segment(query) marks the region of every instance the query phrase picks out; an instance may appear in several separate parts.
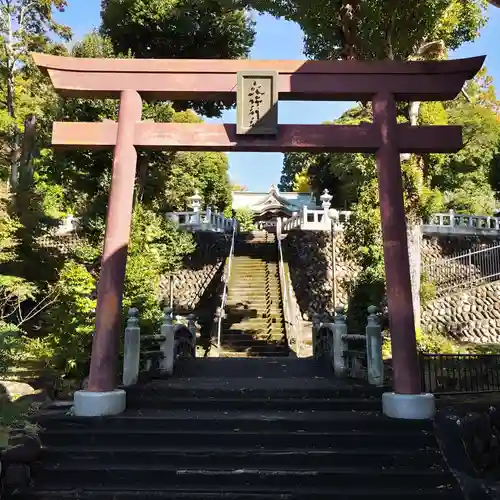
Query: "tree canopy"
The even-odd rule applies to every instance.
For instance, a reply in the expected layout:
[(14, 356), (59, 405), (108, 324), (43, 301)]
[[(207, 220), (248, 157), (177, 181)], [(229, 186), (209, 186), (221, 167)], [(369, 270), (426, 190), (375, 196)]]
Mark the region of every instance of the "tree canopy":
[[(0, 85), (5, 90), (12, 83), (12, 107), (8, 100), (0, 105), (0, 142), (2, 180), (12, 176), (10, 166), (15, 165), (15, 187), (0, 193), (0, 233), (2, 278), (0, 282), (0, 297), (8, 299), (0, 311), (0, 344), (6, 349), (8, 335), (29, 335), (21, 350), (27, 354), (35, 347), (58, 368), (71, 373), (85, 372), (92, 337), (96, 287), (99, 276), (105, 216), (111, 177), (112, 151), (86, 150), (55, 151), (50, 146), (52, 121), (99, 121), (117, 118), (118, 101), (111, 99), (96, 100), (61, 98), (55, 94), (48, 78), (39, 72), (27, 55), (32, 49), (78, 57), (135, 57), (131, 46), (120, 51), (118, 41), (98, 31), (88, 34), (68, 49), (50, 41), (54, 35), (70, 38), (70, 31), (52, 21), (52, 8), (63, 8), (67, 2), (56, 0), (36, 2), (8, 2), (21, 10), (8, 10), (14, 23), (18, 23), (22, 9), (30, 38), (22, 31), (15, 35), (16, 62), (12, 65), (5, 47), (8, 41), (2, 32), (1, 68), (12, 68), (11, 74), (3, 70)], [(185, 209), (188, 197), (198, 189), (206, 204), (222, 210), (231, 202), (227, 155), (221, 153), (183, 152), (155, 152), (139, 153), (132, 231), (123, 305), (140, 307), (144, 331), (150, 331), (161, 318), (161, 308), (158, 302), (159, 281), (162, 274), (174, 271), (182, 265), (183, 258), (195, 250), (195, 242), (190, 234), (179, 232), (165, 217), (165, 211)], [(199, 5), (198, 16), (185, 10), (184, 32), (194, 34), (200, 21), (208, 39), (196, 47), (185, 41), (185, 53), (178, 38), (175, 57), (207, 57), (222, 54), (237, 57), (245, 55), (253, 39), (252, 24), (241, 12), (218, 14)], [(164, 122), (198, 122), (202, 119), (195, 111), (169, 102), (155, 102), (143, 105), (143, 118)], [(69, 214), (78, 218), (78, 233), (60, 247), (49, 231)], [(208, 29), (213, 21), (227, 27), (227, 32), (216, 41), (215, 31)], [(174, 36), (168, 28), (172, 20), (170, 16), (160, 28), (158, 38)], [(218, 113), (222, 107), (205, 103), (204, 112), (209, 105)], [(136, 56), (162, 57), (157, 53)], [(207, 48), (212, 42), (214, 53)], [(141, 33), (147, 46), (147, 35)]]
[[(201, 59), (205, 58), (232, 59), (247, 57), (254, 41), (255, 34), (253, 21), (244, 10), (225, 5), (225, 1), (211, 0), (155, 0), (151, 2), (140, 0), (102, 0), (101, 7), (102, 26), (100, 31), (112, 41), (116, 53), (130, 53), (137, 58), (188, 58)], [(193, 108), (208, 116), (220, 116), (221, 112), (228, 107), (221, 100), (207, 103), (192, 103), (180, 102), (175, 105), (176, 110)]]
[(474, 40), (485, 21), (486, 0), (416, 0), (411, 3), (411, 14), (408, 3), (404, 0), (250, 0), (247, 4), (262, 12), (266, 12), (298, 23), (304, 32), (304, 43), (306, 56), (315, 59), (337, 59), (343, 57), (346, 44), (352, 45), (355, 58), (368, 60), (383, 59), (407, 59), (425, 42), (442, 40), (448, 49), (455, 49), (465, 42)]

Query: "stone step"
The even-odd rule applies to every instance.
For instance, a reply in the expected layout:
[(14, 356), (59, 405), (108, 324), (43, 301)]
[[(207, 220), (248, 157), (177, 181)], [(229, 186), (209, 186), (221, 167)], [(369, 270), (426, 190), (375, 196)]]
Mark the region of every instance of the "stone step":
[(230, 325), (224, 325), (223, 333), (226, 334), (231, 333), (236, 334), (243, 334), (247, 335), (255, 333), (260, 332), (266, 333), (272, 331), (280, 333), (284, 331), (284, 322), (280, 321), (277, 321), (273, 323), (234, 323)]
[(104, 447), (88, 445), (78, 450), (70, 446), (52, 447), (44, 450), (43, 459), (46, 463), (76, 462), (84, 457), (89, 464), (109, 463), (115, 460), (123, 464), (133, 464), (138, 461), (144, 464), (162, 464), (190, 468), (201, 468), (209, 460), (211, 464), (226, 468), (237, 463), (241, 468), (272, 467), (278, 464), (289, 467), (301, 467), (305, 465), (312, 468), (322, 467), (326, 464), (333, 466), (371, 466), (375, 464), (382, 469), (391, 467), (395, 469), (415, 465), (431, 467), (440, 455), (439, 450), (420, 450), (400, 449), (396, 447), (362, 447), (346, 450), (339, 448), (293, 449), (284, 451), (280, 449), (233, 448), (206, 447), (195, 445), (194, 447), (178, 446), (159, 445), (152, 447), (123, 448), (119, 447)]
[(236, 359), (261, 359), (282, 357), (285, 358), (289, 356), (289, 350), (284, 348), (278, 351), (274, 349), (256, 351), (249, 349), (231, 350), (221, 349), (219, 355), (221, 358)]
[(212, 489), (208, 490), (194, 486), (187, 488), (171, 490), (132, 490), (112, 489), (101, 486), (91, 491), (79, 491), (76, 498), (74, 490), (45, 491), (41, 490), (24, 497), (23, 500), (83, 500), (216, 500), (366, 500), (428, 500), (462, 500), (463, 496), (458, 491), (430, 488), (418, 489), (411, 491), (403, 487), (399, 488), (395, 487), (388, 490), (379, 490), (375, 491), (358, 486), (345, 489), (326, 490), (322, 489), (287, 488), (286, 486), (274, 489), (264, 488), (248, 488), (244, 486), (220, 489), (215, 491)]
[[(411, 430), (425, 435), (428, 426), (422, 427), (422, 423), (417, 421), (391, 420), (378, 411), (369, 412), (353, 411), (271, 411), (215, 411), (203, 410), (199, 411), (172, 409), (170, 410), (127, 410), (124, 414), (98, 419), (71, 416), (61, 419), (61, 414), (56, 412), (40, 419), (45, 432), (71, 432), (77, 428), (82, 432), (93, 430), (105, 431), (112, 427), (116, 432), (121, 431), (127, 433), (141, 428), (148, 430), (189, 432), (201, 429), (205, 431), (212, 429), (218, 432), (230, 432), (237, 428), (239, 432), (275, 431), (284, 432), (292, 432), (296, 431), (316, 433), (332, 433), (332, 426), (337, 434), (341, 431), (350, 432), (381, 432), (402, 430), (407, 431)], [(362, 453), (357, 449), (366, 450), (367, 455), (373, 455), (361, 440), (351, 451), (359, 457)], [(162, 448), (170, 449), (170, 443), (158, 444)], [(425, 448), (412, 450), (416, 454), (425, 452)], [(197, 447), (196, 443), (187, 444), (187, 450), (192, 446)], [(263, 450), (248, 449), (257, 454)], [(223, 452), (224, 448), (217, 448), (214, 452)], [(406, 449), (405, 455), (411, 451)], [(329, 450), (329, 447), (319, 449)]]
[(229, 334), (238, 335), (244, 335), (253, 337), (259, 333), (265, 334), (273, 332), (281, 334), (284, 330), (284, 324), (281, 322), (277, 322), (272, 324), (260, 324), (256, 323), (252, 324), (244, 323), (236, 323), (231, 325), (224, 328), (223, 333), (225, 335)]
[(234, 463), (223, 468), (206, 463), (201, 468), (172, 466), (167, 464), (145, 464), (138, 462), (134, 464), (121, 463), (115, 460), (104, 467), (102, 463), (92, 464), (83, 460), (44, 465), (42, 470), (34, 478), (42, 489), (49, 486), (55, 489), (67, 489), (82, 481), (82, 473), (87, 490), (105, 484), (109, 488), (112, 484), (122, 489), (133, 488), (147, 488), (157, 490), (164, 488), (186, 488), (194, 485), (207, 488), (220, 488), (222, 483), (224, 488), (238, 487), (243, 484), (250, 488), (256, 487), (279, 488), (286, 484), (288, 488), (326, 488), (333, 484), (335, 488), (347, 489), (356, 483), (372, 489), (380, 488), (385, 489), (410, 483), (417, 484), (421, 488), (453, 488), (454, 484), (452, 476), (443, 474), (441, 470), (405, 467), (401, 469), (381, 469), (375, 464), (371, 466), (341, 466), (335, 467), (328, 465), (311, 469), (305, 465), (291, 469), (281, 467), (277, 464), (269, 468), (257, 467), (253, 469), (240, 468)]

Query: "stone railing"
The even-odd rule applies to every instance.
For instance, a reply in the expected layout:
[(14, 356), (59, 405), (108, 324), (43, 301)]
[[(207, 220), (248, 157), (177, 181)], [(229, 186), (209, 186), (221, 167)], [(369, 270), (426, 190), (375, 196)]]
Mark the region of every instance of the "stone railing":
[(310, 209), (303, 205), (301, 212), (296, 212), (289, 218), (283, 220), (282, 227), (284, 233), (294, 229), (297, 229), (313, 231), (327, 231), (331, 230), (332, 226), (336, 229), (342, 229), (345, 222), (349, 219), (351, 212), (349, 211), (339, 211), (327, 208), (323, 209)]
[(203, 231), (226, 232), (231, 232), (235, 223), (234, 219), (226, 218), (223, 213), (213, 212), (209, 206), (204, 212), (200, 211), (172, 212), (166, 213), (167, 218), (173, 222), (181, 229), (193, 231)]
[(276, 226), (276, 240), (278, 253), (279, 275), (281, 294), (286, 336), (291, 351), (293, 351), (299, 358), (300, 356), (301, 339), (299, 338), (300, 330), (297, 326), (295, 316), (292, 309), (289, 273), (286, 272), (282, 246), (282, 236), (281, 219), (278, 219)]
[[(438, 213), (433, 215), (428, 222), (422, 226), (423, 234), (440, 234), (485, 235), (500, 234), (500, 217), (456, 214), (453, 210), (447, 213)], [(287, 232), (295, 229), (310, 231), (330, 231), (333, 224), (334, 230), (343, 230), (344, 223), (350, 218), (351, 211), (340, 211), (332, 209), (310, 209), (304, 206), (301, 212), (296, 212), (289, 218), (284, 219), (282, 223), (283, 232)]]
[(197, 335), (196, 322), (193, 314), (186, 317), (178, 316), (174, 318), (171, 308), (165, 308), (163, 321), (159, 334), (141, 336), (137, 309), (133, 308), (128, 311), (127, 325), (125, 330), (124, 347), (123, 377), (122, 382), (124, 387), (136, 384), (141, 373), (172, 375), (176, 363), (179, 359), (196, 358), (196, 339)]
[[(315, 358), (326, 358), (332, 366), (335, 375), (341, 377), (366, 378), (370, 384), (380, 386), (384, 385), (384, 366), (382, 354), (382, 334), (375, 306), (369, 306), (368, 311), (368, 319), (364, 335), (356, 334), (348, 334), (346, 319), (343, 307), (337, 307), (335, 316), (332, 323), (331, 318), (327, 315), (322, 316), (317, 314), (313, 316), (313, 354)], [(350, 349), (349, 342), (363, 342), (364, 349)]]
[(438, 234), (448, 234), (453, 233), (467, 235), (492, 234), (500, 232), (500, 217), (474, 215), (458, 214), (451, 210), (447, 213), (438, 213), (433, 215), (428, 222), (423, 227), (424, 233), (429, 234), (435, 233)]

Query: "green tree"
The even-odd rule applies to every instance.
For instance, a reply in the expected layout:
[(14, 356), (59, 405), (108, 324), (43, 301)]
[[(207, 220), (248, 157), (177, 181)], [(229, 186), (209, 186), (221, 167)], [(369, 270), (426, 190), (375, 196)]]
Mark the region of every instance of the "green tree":
[[(111, 39), (116, 52), (126, 53), (130, 51), (136, 58), (160, 58), (231, 59), (244, 58), (248, 55), (255, 36), (254, 23), (244, 10), (225, 5), (225, 1), (211, 0), (156, 0), (152, 2), (145, 2), (141, 0), (102, 0), (101, 9), (102, 24), (101, 31)], [(205, 116), (220, 116), (221, 112), (232, 104), (227, 105), (221, 101), (198, 103), (177, 102), (175, 106), (176, 110), (191, 108), (201, 111)]]
[(486, 0), (414, 0), (411, 5), (411, 15), (408, 15), (408, 3), (403, 0), (251, 0), (243, 3), (251, 6), (262, 12), (266, 12), (298, 23), (304, 32), (305, 54), (312, 59), (337, 59), (347, 56), (346, 45), (352, 45), (354, 56), (358, 59), (372, 60), (389, 59), (407, 60), (423, 43), (441, 39), (449, 50), (455, 49), (464, 43), (475, 39), (486, 20), (485, 16)]
[(10, 183), (13, 188), (18, 186), (19, 166), (21, 155), (20, 137), (25, 118), (22, 112), (22, 96), (16, 96), (16, 80), (18, 75), (22, 78), (26, 76), (24, 68), (29, 51), (37, 51), (54, 50), (54, 44), (51, 39), (51, 35), (55, 35), (67, 41), (71, 38), (71, 30), (67, 27), (56, 22), (53, 17), (53, 9), (63, 11), (66, 5), (66, 0), (5, 0), (0, 3), (0, 70), (2, 77), (2, 86), (1, 90), (5, 90), (6, 100), (0, 104), (0, 122), (3, 130), (8, 132), (10, 155)]
[(256, 226), (254, 222), (254, 217), (253, 213), (250, 209), (244, 208), (239, 208), (241, 209), (236, 209), (235, 218), (238, 224), (238, 228), (240, 232), (250, 232), (256, 229)]
[[(315, 59), (357, 58), (366, 60), (395, 59), (401, 60), (444, 57), (446, 50), (458, 48), (463, 42), (473, 41), (486, 21), (485, 14), (486, 1), (480, 0), (423, 0), (412, 3), (412, 15), (408, 16), (408, 3), (400, 0), (375, 0), (359, 1), (335, 0), (323, 1), (287, 0), (276, 2), (269, 0), (257, 0), (257, 8), (298, 22), (305, 33), (304, 41), (306, 54)], [(419, 295), (420, 285), (420, 219), (430, 206), (435, 205), (438, 197), (429, 185), (429, 181), (426, 177), (430, 170), (425, 168), (424, 157), (414, 156), (403, 157), (403, 172), (405, 183), (411, 275), (416, 323), (418, 328), (420, 313)], [(321, 161), (314, 163), (316, 170), (309, 168), (310, 176), (320, 180), (335, 172), (335, 166), (341, 164), (340, 155), (328, 155), (330, 161), (321, 156)], [(405, 107), (400, 107), (400, 121), (408, 121), (415, 126), (419, 120), (420, 103), (413, 103)], [(369, 105), (365, 110), (353, 108), (351, 117), (348, 112), (343, 118), (359, 124), (370, 112)], [(363, 156), (341, 155), (351, 160), (355, 167), (347, 170), (363, 183), (367, 181), (356, 166)], [(311, 178), (312, 186), (322, 183)]]

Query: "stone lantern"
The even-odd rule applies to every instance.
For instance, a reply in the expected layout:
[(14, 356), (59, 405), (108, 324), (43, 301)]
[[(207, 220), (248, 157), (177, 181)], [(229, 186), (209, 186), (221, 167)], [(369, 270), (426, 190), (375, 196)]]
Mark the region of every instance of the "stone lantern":
[(191, 202), (191, 207), (194, 213), (195, 212), (199, 212), (200, 210), (202, 197), (199, 194), (199, 192), (197, 188), (194, 195), (188, 198)]
[(320, 197), (322, 204), (323, 209), (327, 212), (331, 205), (332, 195), (330, 195), (328, 189), (325, 189), (323, 193)]

